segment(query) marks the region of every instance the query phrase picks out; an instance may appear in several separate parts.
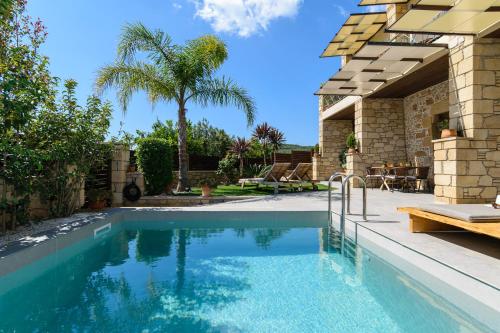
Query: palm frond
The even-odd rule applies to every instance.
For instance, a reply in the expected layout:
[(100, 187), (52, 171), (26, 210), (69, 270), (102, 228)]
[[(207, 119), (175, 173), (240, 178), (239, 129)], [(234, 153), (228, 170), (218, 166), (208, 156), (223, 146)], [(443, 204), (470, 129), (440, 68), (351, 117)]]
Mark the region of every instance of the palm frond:
[(273, 129), (272, 125), (271, 127), (267, 122), (265, 122), (258, 125), (257, 125), (252, 134), (252, 138), (262, 141), (269, 141), (270, 134)]
[(153, 104), (160, 100), (164, 100), (169, 101), (177, 98), (175, 87), (173, 82), (169, 78), (165, 78), (164, 73), (160, 73), (157, 67), (152, 65), (138, 62), (128, 64), (120, 63), (103, 67), (99, 70), (96, 82), (96, 92), (99, 96), (104, 91), (112, 87), (116, 87), (119, 102), (124, 112), (126, 112), (128, 103), (133, 94), (138, 91), (143, 90), (148, 94), (148, 97)]
[(174, 47), (171, 46), (172, 40), (169, 35), (160, 30), (150, 30), (141, 23), (136, 23), (132, 24), (128, 24), (124, 26), (118, 47), (118, 62), (127, 62), (134, 61), (135, 57), (138, 52), (146, 52), (151, 59), (157, 63), (163, 63), (172, 61)]
[(230, 79), (223, 78), (212, 78), (201, 81), (200, 80), (189, 98), (192, 98), (194, 102), (199, 103), (201, 106), (206, 107), (210, 105), (223, 106), (228, 106), (233, 105), (244, 112), (247, 118), (247, 122), (249, 126), (253, 124), (256, 116), (256, 109), (255, 102), (245, 89), (240, 87)]
[(190, 63), (193, 68), (198, 68), (208, 75), (219, 68), (224, 62), (227, 59), (228, 55), (227, 47), (223, 41), (217, 37), (212, 35), (206, 35), (190, 41), (189, 41), (184, 49), (184, 52), (188, 57)]

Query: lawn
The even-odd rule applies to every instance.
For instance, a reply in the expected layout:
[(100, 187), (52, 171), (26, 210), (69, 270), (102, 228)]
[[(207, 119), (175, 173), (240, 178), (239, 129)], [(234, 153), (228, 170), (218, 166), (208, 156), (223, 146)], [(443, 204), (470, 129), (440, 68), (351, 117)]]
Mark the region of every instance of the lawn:
[[(242, 189), (240, 185), (220, 185), (212, 191), (212, 196), (262, 196), (267, 195), (274, 194), (274, 188), (270, 186), (261, 186), (250, 185), (246, 186)], [(201, 195), (201, 188), (192, 188), (192, 191), (188, 193), (180, 193), (176, 195), (193, 196), (197, 196)], [(303, 192), (309, 192), (313, 191), (312, 186), (308, 184), (303, 187)], [(318, 188), (318, 191), (327, 191), (327, 186), (319, 184), (317, 184)], [(290, 193), (292, 189), (286, 188), (280, 188), (280, 193)], [(294, 185), (294, 189), (297, 190), (298, 186)]]

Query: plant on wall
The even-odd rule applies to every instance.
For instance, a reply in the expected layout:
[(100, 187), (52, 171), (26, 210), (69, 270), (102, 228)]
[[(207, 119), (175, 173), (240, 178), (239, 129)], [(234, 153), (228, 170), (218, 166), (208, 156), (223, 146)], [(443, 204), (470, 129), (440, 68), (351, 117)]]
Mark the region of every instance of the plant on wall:
[(340, 165), (344, 170), (347, 166), (347, 148), (343, 148), (341, 152), (339, 153), (338, 158)]
[(358, 144), (356, 137), (354, 132), (351, 132), (348, 136), (346, 140), (346, 147), (348, 148), (350, 153), (355, 152), (357, 148)]
[(141, 170), (144, 174), (145, 184), (146, 190), (149, 195), (157, 195), (163, 193), (173, 180), (172, 167), (172, 156), (170, 144), (165, 139), (157, 138), (145, 138), (138, 140), (137, 162)]

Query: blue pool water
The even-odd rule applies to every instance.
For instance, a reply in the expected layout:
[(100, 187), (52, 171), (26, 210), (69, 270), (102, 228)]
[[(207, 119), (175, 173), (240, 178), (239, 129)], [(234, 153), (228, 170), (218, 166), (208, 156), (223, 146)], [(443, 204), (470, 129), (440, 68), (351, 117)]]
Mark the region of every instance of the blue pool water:
[(12, 286), (0, 292), (0, 332), (298, 332), (474, 332), (487, 331), (482, 326), (419, 284), (363, 249), (358, 248), (353, 256), (340, 254), (332, 241), (329, 245), (326, 229), (317, 228), (266, 228), (180, 229), (170, 224), (156, 229), (121, 228), (100, 239), (87, 239), (64, 249), (0, 279), (0, 284)]

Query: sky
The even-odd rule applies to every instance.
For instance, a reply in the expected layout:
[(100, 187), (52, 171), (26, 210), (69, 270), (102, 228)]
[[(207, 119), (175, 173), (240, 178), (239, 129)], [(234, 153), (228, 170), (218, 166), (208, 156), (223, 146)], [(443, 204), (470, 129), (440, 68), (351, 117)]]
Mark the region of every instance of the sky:
[[(368, 10), (356, 5), (359, 0), (117, 0), (29, 0), (29, 15), (41, 18), (50, 33), (41, 51), (49, 57), (52, 74), (62, 79), (74, 79), (79, 82), (78, 93), (81, 105), (93, 91), (96, 74), (99, 68), (114, 61), (116, 56), (116, 47), (124, 24), (140, 22), (153, 29), (160, 29), (168, 33), (177, 45), (206, 34), (215, 34), (227, 43), (229, 58), (216, 75), (230, 77), (247, 90), (255, 100), (257, 107), (256, 123), (267, 122), (284, 132), (288, 143), (310, 145), (318, 143), (318, 98), (314, 94), (321, 84), (337, 71), (340, 63), (338, 58), (319, 58), (321, 53), (350, 13)], [(116, 100), (116, 92), (111, 88), (103, 97), (111, 101), (114, 106), (111, 135), (115, 135), (121, 128), (134, 134), (136, 129), (148, 131), (156, 120), (176, 119), (176, 104), (159, 103), (153, 110), (144, 93), (136, 93), (124, 115)], [(202, 108), (193, 104), (188, 104), (188, 118), (194, 122), (206, 118), (213, 125), (224, 129), (231, 135), (248, 137), (252, 134), (243, 113), (234, 107), (219, 108), (214, 107)]]

